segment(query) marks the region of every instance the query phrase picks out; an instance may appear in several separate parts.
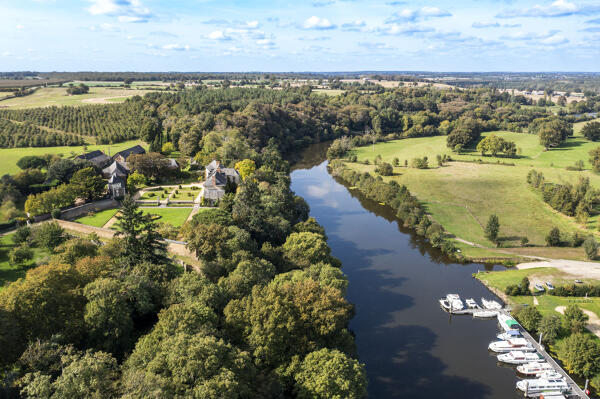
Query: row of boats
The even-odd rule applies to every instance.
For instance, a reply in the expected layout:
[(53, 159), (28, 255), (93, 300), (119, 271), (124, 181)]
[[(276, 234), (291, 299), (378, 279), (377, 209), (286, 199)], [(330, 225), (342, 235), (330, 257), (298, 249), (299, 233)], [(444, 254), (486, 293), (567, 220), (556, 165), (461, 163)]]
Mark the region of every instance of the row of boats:
[[(489, 344), (488, 349), (496, 355), (499, 362), (515, 366), (519, 376), (525, 378), (517, 382), (516, 388), (530, 395), (536, 396), (551, 393), (559, 395), (570, 391), (569, 385), (564, 377), (553, 368), (542, 355), (538, 353), (534, 344), (522, 336), (520, 324), (502, 310), (502, 306), (499, 302), (482, 298), (481, 306), (472, 298), (466, 299), (464, 304), (458, 294), (450, 294), (439, 300), (441, 307), (451, 313), (465, 314), (470, 313), (475, 317), (497, 317), (498, 322), (503, 331), (497, 335), (497, 339)], [(471, 311), (465, 309), (465, 304)]]
[[(473, 298), (465, 299), (466, 306), (472, 311), (468, 313), (472, 313), (473, 317), (484, 318), (489, 318), (496, 317), (503, 306), (498, 302), (493, 300), (489, 300), (485, 298), (481, 298), (481, 307)], [(465, 305), (458, 294), (449, 294), (444, 298), (442, 298), (438, 301), (443, 309), (451, 313), (461, 312), (465, 309)]]
[(515, 365), (518, 375), (525, 378), (516, 383), (516, 388), (524, 392), (528, 395), (537, 395), (551, 393), (562, 394), (570, 391), (569, 385), (564, 377), (554, 369), (536, 349), (532, 342), (522, 336), (519, 323), (504, 312), (497, 315), (499, 326), (505, 331), (497, 335), (497, 340), (490, 343), (488, 349), (497, 354), (498, 361), (506, 364)]

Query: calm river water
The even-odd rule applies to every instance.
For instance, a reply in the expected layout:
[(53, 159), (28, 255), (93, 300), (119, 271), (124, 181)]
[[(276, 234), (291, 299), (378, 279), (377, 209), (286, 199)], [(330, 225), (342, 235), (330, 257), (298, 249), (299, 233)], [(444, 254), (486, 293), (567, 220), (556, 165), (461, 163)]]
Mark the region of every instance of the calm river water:
[(479, 264), (454, 264), (420, 238), (405, 230), (397, 221), (389, 209), (369, 200), (338, 182), (328, 173), (322, 153), (310, 148), (309, 153), (314, 159), (305, 157), (292, 173), (292, 189), (308, 201), (312, 215), (325, 227), (333, 254), (343, 262), (343, 270), (349, 279), (348, 298), (356, 307), (356, 315), (349, 326), (355, 334), (360, 361), (366, 364), (369, 380), (369, 397), (374, 398), (493, 398), (501, 399), (521, 397), (514, 388), (517, 380), (512, 369), (498, 366), (495, 358), (488, 353), (487, 346), (499, 331), (495, 321), (474, 320), (469, 316), (451, 317), (440, 309), (438, 299), (448, 293), (458, 293), (464, 298), (492, 297), (488, 290), (470, 275), (485, 267)]

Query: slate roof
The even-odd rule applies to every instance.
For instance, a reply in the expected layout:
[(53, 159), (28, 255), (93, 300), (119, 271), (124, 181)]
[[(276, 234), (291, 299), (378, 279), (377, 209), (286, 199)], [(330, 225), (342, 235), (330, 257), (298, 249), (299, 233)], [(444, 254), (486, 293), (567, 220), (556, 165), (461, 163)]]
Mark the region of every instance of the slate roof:
[(207, 187), (225, 186), (227, 182), (227, 177), (224, 173), (214, 170), (208, 175), (209, 176), (205, 179), (204, 186)]
[(114, 161), (111, 165), (103, 169), (102, 171), (104, 175), (114, 176), (114, 175), (126, 177), (129, 173), (129, 169), (122, 163), (117, 161)]
[(113, 158), (114, 159), (119, 156), (122, 156), (124, 160), (128, 160), (126, 159), (131, 155), (145, 154), (146, 152), (144, 148), (139, 145), (130, 148), (119, 152), (114, 155)]
[(95, 150), (84, 154), (79, 155), (76, 157), (77, 159), (90, 160), (97, 157), (104, 155), (104, 153), (103, 152), (99, 150)]

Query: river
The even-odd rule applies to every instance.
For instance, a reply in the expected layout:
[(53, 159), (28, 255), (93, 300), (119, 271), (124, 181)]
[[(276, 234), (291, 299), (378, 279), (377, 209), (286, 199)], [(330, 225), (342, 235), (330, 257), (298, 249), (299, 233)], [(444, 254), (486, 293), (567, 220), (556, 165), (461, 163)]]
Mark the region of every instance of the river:
[(333, 255), (343, 261), (343, 269), (349, 280), (347, 299), (356, 306), (356, 314), (349, 327), (355, 333), (359, 360), (367, 365), (369, 398), (485, 398), (504, 399), (521, 397), (515, 389), (516, 377), (512, 368), (498, 366), (495, 358), (488, 353), (487, 346), (499, 331), (494, 320), (475, 320), (468, 316), (450, 316), (440, 309), (438, 299), (448, 293), (458, 293), (464, 298), (494, 297), (485, 287), (472, 277), (472, 273), (485, 268), (480, 264), (454, 264), (424, 240), (412, 234), (401, 226), (390, 209), (367, 199), (334, 179), (328, 172), (322, 153), (323, 147), (316, 147), (308, 150), (302, 162), (296, 164), (292, 173), (292, 189), (310, 204), (311, 213), (326, 230)]

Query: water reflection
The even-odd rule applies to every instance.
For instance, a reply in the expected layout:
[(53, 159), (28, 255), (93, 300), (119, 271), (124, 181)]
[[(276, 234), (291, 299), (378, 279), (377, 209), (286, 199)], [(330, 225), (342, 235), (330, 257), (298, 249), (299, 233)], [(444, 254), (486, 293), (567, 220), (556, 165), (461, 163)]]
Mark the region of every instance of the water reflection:
[(314, 166), (314, 161), (319, 157), (313, 157), (313, 164), (306, 162), (292, 173), (292, 186), (295, 192), (304, 197), (311, 207), (311, 214), (325, 227), (334, 256), (342, 259), (344, 271), (349, 278), (348, 299), (356, 305), (356, 315), (350, 326), (355, 334), (360, 360), (367, 365), (370, 398), (509, 398), (518, 397), (514, 389), (516, 378), (512, 369), (497, 368), (495, 359), (487, 354), (487, 345), (497, 332), (497, 325), (491, 321), (474, 320), (468, 317), (455, 317), (451, 320), (440, 310), (437, 299), (449, 292), (457, 292), (466, 297), (492, 296), (483, 286), (470, 276), (484, 266), (475, 264), (459, 265), (453, 263), (439, 251), (430, 247), (425, 239), (412, 234), (397, 223), (393, 211), (363, 197), (358, 193), (345, 187), (328, 174), (325, 162)]

